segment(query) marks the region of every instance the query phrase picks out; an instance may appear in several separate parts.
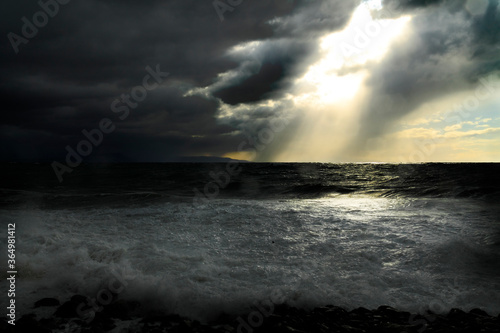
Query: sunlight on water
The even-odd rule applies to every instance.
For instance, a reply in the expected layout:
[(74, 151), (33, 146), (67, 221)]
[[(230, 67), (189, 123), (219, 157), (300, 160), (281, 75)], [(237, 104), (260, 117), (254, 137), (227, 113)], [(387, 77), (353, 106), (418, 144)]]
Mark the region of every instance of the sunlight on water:
[[(359, 306), (374, 307), (384, 303), (415, 311), (417, 306), (438, 300), (445, 307), (482, 307), (498, 312), (498, 271), (486, 263), (500, 259), (491, 240), (488, 213), (478, 214), (478, 206), (471, 201), (359, 197), (343, 197), (302, 200), (214, 200), (208, 205), (199, 207), (186, 218), (178, 204), (161, 204), (138, 208), (44, 211), (3, 213), (3, 217), (10, 221), (33, 220), (19, 229), (20, 238), (24, 239), (19, 258), (20, 266), (29, 268), (30, 274), (21, 276), (23, 306), (29, 307), (34, 301), (55, 292), (69, 295), (97, 288), (114, 270), (135, 277), (121, 297), (157, 302), (167, 309), (195, 317), (208, 308), (236, 310), (273, 291), (281, 290), (290, 304), (298, 306), (316, 306), (333, 303), (350, 308)], [(62, 272), (55, 280), (50, 271)]]

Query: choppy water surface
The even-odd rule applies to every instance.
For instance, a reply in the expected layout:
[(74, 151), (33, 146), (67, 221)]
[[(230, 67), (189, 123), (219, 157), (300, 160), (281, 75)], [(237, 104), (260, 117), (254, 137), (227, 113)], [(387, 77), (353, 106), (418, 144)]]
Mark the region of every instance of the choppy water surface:
[[(21, 171), (15, 171), (2, 190), (1, 224), (17, 223), (18, 295), (19, 311), (30, 311), (33, 302), (43, 297), (58, 297), (62, 300), (76, 293), (92, 297), (114, 279), (122, 279), (126, 285), (119, 296), (199, 319), (205, 319), (223, 312), (243, 311), (256, 302), (280, 294), (280, 300), (301, 308), (333, 304), (351, 308), (360, 306), (375, 308), (382, 304), (415, 311), (426, 308), (444, 312), (453, 307), (468, 309), (479, 307), (493, 314), (500, 312), (500, 211), (496, 204), (500, 187), (496, 164), (466, 165), (446, 164), (409, 166), (391, 165), (279, 164), (241, 164), (242, 171), (212, 199), (192, 202), (195, 187), (203, 194), (205, 185), (215, 179), (209, 174), (224, 171), (224, 165), (156, 165), (124, 165), (84, 167), (67, 183), (59, 184), (54, 176), (36, 169), (45, 166), (23, 166), (32, 173), (23, 180)], [(6, 249), (6, 240), (2, 239), (2, 248)]]

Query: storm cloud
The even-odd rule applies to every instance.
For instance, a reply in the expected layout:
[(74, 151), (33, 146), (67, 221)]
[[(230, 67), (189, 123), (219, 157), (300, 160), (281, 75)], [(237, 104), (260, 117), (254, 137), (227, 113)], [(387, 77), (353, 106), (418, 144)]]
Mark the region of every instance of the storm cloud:
[[(151, 91), (138, 108), (123, 122), (117, 121), (117, 131), (105, 138), (106, 142), (90, 158), (98, 159), (155, 160), (161, 161), (172, 155), (222, 154), (236, 145), (242, 138), (223, 135), (235, 129), (215, 123), (216, 103), (197, 97), (182, 97), (188, 87), (210, 84), (218, 74), (232, 68), (236, 63), (223, 55), (231, 46), (247, 41), (260, 40), (272, 37), (275, 31), (268, 23), (272, 18), (291, 15), (298, 6), (286, 1), (278, 1), (265, 4), (250, 2), (242, 4), (232, 12), (226, 13), (224, 22), (220, 21), (211, 1), (83, 1), (73, 0), (63, 5), (53, 1), (41, 2), (58, 5), (58, 12), (26, 43), (17, 43), (18, 54), (7, 36), (12, 33), (23, 38), (23, 17), (33, 23), (33, 16), (43, 10), (36, 1), (22, 1), (5, 4), (0, 25), (4, 38), (1, 44), (0, 91), (3, 112), (1, 127), (2, 146), (1, 155), (3, 160), (49, 160), (63, 157), (65, 144), (76, 144), (81, 137), (82, 129), (95, 128), (102, 117), (117, 119), (109, 108), (113, 100), (140, 84), (146, 72), (144, 67), (157, 65), (171, 76), (157, 89)], [(275, 64), (264, 65), (264, 70), (247, 85), (257, 84), (261, 80), (279, 80), (286, 74), (285, 65), (277, 58)], [(236, 101), (254, 99), (260, 94), (250, 95), (246, 89), (226, 90), (226, 95)], [(261, 94), (274, 89), (271, 81)], [(288, 61), (293, 63), (292, 54)]]
[[(394, 40), (383, 58), (354, 65), (347, 63), (329, 74), (344, 77), (365, 73), (362, 83), (362, 99), (339, 106), (305, 103), (322, 89), (304, 81), (311, 69), (325, 59), (327, 53), (320, 45), (326, 36), (344, 30), (360, 4), (371, 5), (377, 1), (304, 0), (244, 1), (223, 12), (223, 21), (212, 1), (114, 1), (110, 0), (22, 1), (4, 4), (0, 26), (4, 39), (0, 46), (0, 95), (2, 103), (1, 139), (0, 157), (7, 161), (41, 161), (64, 160), (67, 146), (75, 146), (82, 138), (82, 130), (96, 129), (103, 118), (111, 118), (117, 129), (106, 137), (86, 161), (169, 161), (176, 157), (197, 155), (230, 156), (244, 143), (258, 140), (259, 132), (269, 127), (273, 120), (286, 120), (287, 127), (273, 138), (254, 160), (263, 161), (281, 160), (285, 150), (301, 156), (309, 136), (336, 131), (340, 148), (332, 152), (324, 151), (318, 160), (361, 160), (369, 141), (391, 131), (398, 122), (426, 103), (457, 92), (473, 89), (482, 77), (497, 73), (500, 68), (500, 17), (498, 1), (490, 0), (472, 6), (469, 1), (409, 1), (387, 0), (371, 8), (373, 17), (392, 18), (411, 17), (403, 37)], [(133, 108), (124, 120), (110, 107), (143, 83), (148, 66), (169, 73), (167, 78)], [(43, 7), (55, 11), (31, 38), (25, 37), (26, 22), (40, 21)], [(350, 128), (341, 112), (355, 114), (356, 124)], [(341, 98), (346, 92), (332, 86), (331, 96)]]

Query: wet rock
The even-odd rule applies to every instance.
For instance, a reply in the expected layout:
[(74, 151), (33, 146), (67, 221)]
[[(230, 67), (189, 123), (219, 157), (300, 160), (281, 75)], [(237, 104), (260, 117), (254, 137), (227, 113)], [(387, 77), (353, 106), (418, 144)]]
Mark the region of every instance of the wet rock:
[(215, 326), (218, 325), (223, 325), (227, 323), (229, 323), (234, 320), (234, 316), (230, 315), (226, 313), (221, 313), (216, 319), (211, 322), (211, 325)]
[(343, 325), (341, 326), (344, 331), (344, 332), (349, 333), (364, 333), (367, 331), (357, 328), (347, 325)]
[(7, 323), (7, 319), (6, 318), (2, 318), (2, 320), (0, 320), (0, 332), (11, 333), (11, 332), (14, 333), (15, 331), (15, 326), (11, 325)]
[(34, 307), (35, 308), (42, 307), (46, 307), (59, 306), (60, 304), (59, 300), (58, 300), (54, 298), (44, 298), (35, 302)]
[(392, 323), (384, 323), (386, 324), (380, 327), (380, 332), (389, 333), (397, 333), (406, 332), (408, 333), (413, 332), (417, 332), (416, 328), (410, 325), (404, 325)]
[(55, 313), (55, 316), (63, 318), (74, 318), (78, 317), (78, 315), (76, 311), (78, 304), (76, 304), (70, 301), (68, 301), (64, 303), (59, 307), (58, 308)]
[[(412, 314), (387, 306), (381, 306), (374, 311), (361, 307), (348, 312), (342, 308), (330, 305), (309, 310), (299, 309), (285, 304), (275, 305), (273, 311), (263, 314), (257, 307), (245, 314), (237, 315), (223, 314), (209, 324), (203, 323), (177, 315), (156, 311), (146, 313), (137, 302), (119, 300), (102, 307), (102, 311), (92, 312), (92, 320), (78, 317), (78, 312), (92, 311), (90, 300), (80, 295), (76, 295), (56, 309), (56, 317), (38, 320), (34, 315), (27, 315), (18, 320), (14, 331), (5, 321), (0, 321), (0, 332), (42, 332), (63, 331), (67, 333), (105, 333), (116, 329), (115, 320), (119, 319), (129, 323), (130, 327), (124, 327), (123, 331), (138, 333), (148, 332), (207, 333), (221, 332), (226, 333), (301, 333), (305, 332), (326, 333), (332, 332), (363, 333), (420, 333), (424, 331), (431, 333), (462, 332), (460, 333), (500, 332), (500, 315), (496, 317), (490, 316), (482, 309), (473, 309), (467, 313), (459, 309), (453, 309), (446, 315), (428, 313), (424, 315)], [(36, 304), (42, 306), (50, 306), (45, 304), (56, 304), (53, 300), (49, 301), (45, 299)], [(69, 325), (77, 322), (81, 323), (75, 331), (68, 329)]]
[(58, 317), (65, 318), (77, 318), (90, 312), (91, 308), (87, 297), (80, 295), (73, 295), (70, 300), (66, 302), (59, 306), (54, 315)]
[[(284, 319), (283, 316), (276, 314), (273, 313), (265, 319), (264, 324), (263, 326), (268, 328), (277, 326), (282, 323), (283, 323)], [(236, 325), (234, 326), (239, 326), (237, 325)]]
[(328, 307), (328, 309), (325, 313), (325, 317), (326, 316), (332, 319), (338, 320), (342, 320), (348, 316), (348, 312), (344, 309), (340, 307), (339, 307), (331, 306), (333, 307)]
[(182, 321), (179, 323), (171, 329), (170, 328), (169, 332), (183, 333), (187, 333), (192, 332), (190, 325), (189, 325), (184, 321)]
[(121, 320), (130, 320), (135, 311), (140, 307), (140, 303), (135, 301), (118, 300), (104, 307), (102, 313), (112, 318), (117, 318)]
[(90, 324), (91, 326), (94, 331), (102, 331), (106, 332), (111, 330), (115, 328), (114, 322), (110, 317), (105, 314), (101, 313), (96, 313), (95, 317)]
[(148, 314), (142, 319), (141, 323), (143, 323), (149, 325), (153, 325), (158, 324), (161, 326), (167, 327), (184, 324), (183, 323), (183, 318), (178, 315), (172, 314), (166, 314), (158, 312), (153, 312)]
[(363, 307), (359, 307), (359, 308), (353, 310), (349, 313), (356, 315), (354, 316), (371, 316), (373, 315), (372, 311), (369, 310)]
[(476, 316), (485, 317), (489, 317), (489, 315), (484, 311), (478, 308), (475, 308), (471, 310), (470, 309), (469, 314), (471, 314)]
[(29, 314), (22, 316), (16, 323), (16, 332), (30, 332), (45, 333), (49, 333), (53, 331), (49, 328), (43, 326), (38, 322), (36, 321), (35, 316), (34, 314)]
[(456, 320), (461, 320), (469, 317), (469, 315), (465, 312), (461, 310), (456, 308), (452, 308), (448, 314), (447, 316), (449, 319)]
[(231, 326), (226, 324), (227, 325), (217, 325), (211, 326), (212, 331), (215, 332), (224, 332), (228, 333), (233, 332), (235, 331), (234, 327)]
[(81, 303), (88, 302), (89, 298), (83, 295), (81, 295), (75, 294), (77, 295), (73, 295), (70, 299), (70, 301), (78, 303)]
[(39, 320), (39, 324), (44, 327), (51, 329), (53, 329), (57, 327), (57, 323), (55, 319), (53, 318), (43, 318)]
[(286, 304), (281, 304), (276, 306), (275, 305), (275, 309), (274, 313), (280, 315), (288, 314), (291, 308), (291, 307)]
[(396, 322), (400, 324), (405, 324), (409, 322), (411, 314), (408, 312), (401, 311), (397, 310), (392, 307), (388, 306), (381, 306), (374, 311), (374, 313), (382, 317), (383, 320), (387, 320), (392, 322)]

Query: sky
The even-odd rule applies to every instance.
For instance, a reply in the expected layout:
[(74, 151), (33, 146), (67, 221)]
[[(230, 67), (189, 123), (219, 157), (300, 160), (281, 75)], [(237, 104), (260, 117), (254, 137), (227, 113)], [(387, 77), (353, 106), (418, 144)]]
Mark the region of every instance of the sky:
[(500, 161), (500, 6), (498, 0), (281, 0), (260, 1), (238, 0), (147, 0), (139, 1), (121, 0), (21, 0), (5, 3), (1, 12), (0, 28), (3, 38), (0, 44), (0, 93), (2, 112), (0, 124), (0, 161), (60, 162), (70, 166), (82, 162), (173, 162), (183, 156), (215, 156), (262, 162), (473, 162)]

